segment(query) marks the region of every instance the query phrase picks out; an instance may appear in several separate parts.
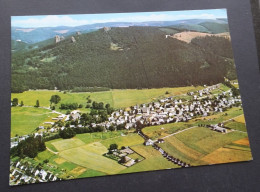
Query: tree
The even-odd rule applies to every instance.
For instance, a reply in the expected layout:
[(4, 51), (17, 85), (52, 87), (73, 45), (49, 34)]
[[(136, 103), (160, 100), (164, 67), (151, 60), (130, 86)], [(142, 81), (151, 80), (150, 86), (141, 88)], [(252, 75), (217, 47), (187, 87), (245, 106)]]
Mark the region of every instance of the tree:
[(116, 144), (110, 144), (109, 150), (112, 150), (110, 151), (117, 149), (118, 149), (118, 145)]
[(234, 87), (233, 86), (231, 90), (234, 97), (235, 96), (239, 96), (239, 94), (240, 94), (238, 89)]
[(109, 130), (111, 131), (115, 131), (115, 126), (111, 125), (110, 127), (109, 125)]
[(11, 151), (11, 156), (18, 156), (22, 158), (25, 156), (32, 158), (36, 157), (39, 151), (44, 151), (46, 148), (45, 144), (41, 136), (39, 136), (35, 137), (31, 136), (26, 139), (20, 142), (19, 143), (17, 146), (12, 148)]
[(61, 98), (59, 95), (52, 95), (50, 101), (52, 105), (52, 103), (56, 104), (60, 102)]
[(39, 107), (40, 105), (39, 100), (36, 100), (36, 104), (35, 107)]
[(47, 164), (49, 161), (50, 160), (46, 159), (42, 162), (45, 163)]
[(74, 130), (70, 128), (66, 128), (62, 130), (59, 132), (60, 137), (64, 139), (66, 139), (74, 137), (76, 134)]
[(126, 163), (127, 161), (126, 156), (123, 156), (120, 160), (119, 162), (122, 163)]
[(17, 106), (18, 104), (18, 98), (13, 98), (12, 102), (12, 106)]

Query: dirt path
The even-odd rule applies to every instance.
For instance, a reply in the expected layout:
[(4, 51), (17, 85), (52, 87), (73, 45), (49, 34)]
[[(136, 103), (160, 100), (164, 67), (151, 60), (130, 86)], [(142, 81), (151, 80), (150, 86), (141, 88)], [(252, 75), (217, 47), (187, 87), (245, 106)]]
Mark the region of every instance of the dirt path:
[(192, 126), (194, 127), (190, 127), (180, 131), (174, 133), (166, 136), (160, 139), (164, 139), (172, 136), (180, 133), (194, 128), (197, 128), (199, 126)]
[(45, 148), (52, 153), (57, 154), (55, 155), (59, 154), (59, 152), (55, 152), (47, 147)]

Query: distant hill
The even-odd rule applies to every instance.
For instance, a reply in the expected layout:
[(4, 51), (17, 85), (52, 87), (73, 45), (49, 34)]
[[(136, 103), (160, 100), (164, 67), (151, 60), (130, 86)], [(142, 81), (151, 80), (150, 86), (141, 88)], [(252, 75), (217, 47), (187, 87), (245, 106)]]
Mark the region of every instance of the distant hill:
[(27, 43), (23, 42), (18, 40), (18, 41), (11, 40), (11, 48), (12, 52), (17, 51), (23, 50), (27, 50), (29, 46)]
[[(104, 27), (118, 27), (141, 26), (153, 26), (160, 27), (171, 26), (175, 28), (191, 30), (202, 32), (208, 32), (215, 33), (228, 32), (228, 30), (223, 26), (227, 26), (227, 21), (224, 19), (192, 19), (188, 20), (168, 21), (160, 21), (138, 22), (120, 22), (100, 23), (85, 25), (73, 27), (62, 26), (56, 27), (47, 27), (33, 28), (11, 27), (11, 36), (12, 40), (20, 40), (26, 43), (30, 44), (34, 44), (52, 38), (56, 35), (68, 36), (74, 34), (78, 31), (82, 33), (87, 33), (92, 32)], [(214, 24), (218, 24), (218, 26), (214, 26)]]
[(202, 38), (194, 38), (190, 44), (173, 38), (166, 38), (167, 32), (160, 27), (113, 27), (106, 30), (102, 29), (89, 33), (80, 35), (75, 37), (76, 42), (73, 43), (69, 38), (57, 44), (53, 43), (41, 48), (30, 51), (24, 54), (17, 53), (12, 56), (12, 92), (19, 92), (28, 89), (53, 89), (54, 87), (65, 90), (72, 89), (76, 87), (91, 87), (126, 88), (145, 88), (174, 87), (192, 85), (212, 84), (222, 82), (224, 77), (235, 78), (235, 70), (232, 52), (231, 44), (229, 40), (222, 37), (215, 36)]

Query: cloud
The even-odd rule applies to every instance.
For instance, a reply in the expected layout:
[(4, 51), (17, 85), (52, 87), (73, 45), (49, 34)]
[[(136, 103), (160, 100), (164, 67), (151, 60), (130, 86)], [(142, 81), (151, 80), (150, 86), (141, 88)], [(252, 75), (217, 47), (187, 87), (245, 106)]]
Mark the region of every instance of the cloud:
[[(45, 16), (42, 18), (37, 18), (32, 16), (31, 18), (27, 19), (12, 19), (12, 26), (16, 26), (28, 28), (39, 27), (46, 27), (67, 26), (76, 26), (96, 23), (117, 22), (134, 22), (155, 21), (170, 21), (186, 19), (196, 19), (200, 18), (207, 19), (214, 19), (217, 17), (213, 15), (215, 14), (186, 14), (188, 15), (182, 14), (177, 15), (165, 14), (154, 14), (152, 13), (148, 15), (133, 14), (130, 17), (128, 13), (127, 16), (119, 17), (114, 14), (114, 17), (112, 17), (108, 14), (107, 13), (107, 18), (103, 16), (104, 19), (99, 19), (98, 15), (97, 14), (97, 19), (74, 19), (68, 15), (66, 16), (51, 15)], [(82, 15), (82, 18), (84, 18), (84, 15)], [(87, 14), (85, 18), (88, 18)]]

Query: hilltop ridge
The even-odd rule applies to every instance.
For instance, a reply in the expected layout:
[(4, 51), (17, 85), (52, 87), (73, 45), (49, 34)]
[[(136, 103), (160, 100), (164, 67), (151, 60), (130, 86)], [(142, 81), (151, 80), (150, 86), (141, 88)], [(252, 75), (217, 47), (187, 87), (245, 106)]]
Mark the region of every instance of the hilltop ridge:
[[(103, 29), (89, 33), (75, 36), (76, 43), (71, 43), (70, 37), (58, 43), (53, 43), (41, 48), (30, 51), (22, 55), (17, 52), (12, 59), (12, 90), (13, 92), (29, 89), (53, 89), (54, 86), (60, 89), (72, 89), (75, 87), (104, 87), (125, 89), (128, 88), (145, 88), (172, 87), (192, 85), (210, 84), (222, 82), (224, 77), (235, 78), (235, 69), (230, 41), (224, 38), (215, 36), (204, 38), (194, 38), (194, 43), (188, 44), (173, 38), (166, 38), (167, 32), (163, 31), (157, 27), (140, 27), (132, 26), (123, 28), (113, 27), (108, 30)], [(32, 83), (31, 79), (36, 79)], [(23, 81), (23, 85), (19, 84)]]

